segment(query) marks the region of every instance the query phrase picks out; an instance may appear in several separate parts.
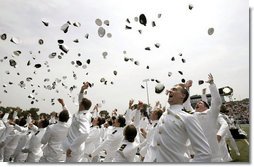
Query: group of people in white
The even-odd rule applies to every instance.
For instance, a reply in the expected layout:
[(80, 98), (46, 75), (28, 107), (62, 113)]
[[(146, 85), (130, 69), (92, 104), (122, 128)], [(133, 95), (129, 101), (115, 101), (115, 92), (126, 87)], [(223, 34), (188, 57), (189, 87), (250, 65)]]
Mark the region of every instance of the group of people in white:
[(220, 109), (222, 102), (217, 88), (214, 83), (213, 76), (209, 73), (207, 82), (211, 93), (211, 105), (209, 106), (205, 98), (205, 91), (203, 91), (203, 99), (197, 103), (195, 109), (192, 108), (190, 101), (190, 87), (193, 85), (191, 79), (184, 84), (178, 84), (165, 91), (168, 97), (169, 109), (162, 108), (158, 101), (153, 109), (150, 108), (144, 109), (144, 104), (139, 101), (136, 105), (133, 100), (129, 100), (129, 107), (123, 116), (114, 112), (110, 119), (105, 119), (100, 117), (97, 103), (91, 112), (92, 102), (86, 97), (84, 97), (84, 91), (88, 90), (89, 86), (88, 82), (83, 83), (79, 95), (79, 106), (78, 111), (74, 113), (70, 112), (65, 104), (63, 99), (57, 99), (63, 108), (56, 118), (52, 116), (50, 120), (42, 117), (35, 123), (33, 119), (29, 116), (26, 118), (17, 118), (17, 112), (11, 115), (8, 113), (0, 112), (0, 159), (4, 162), (40, 162), (44, 163), (48, 162), (52, 163), (57, 162), (173, 162), (177, 163), (194, 162), (228, 162), (232, 160), (228, 151), (226, 140), (230, 139), (231, 145), (238, 156), (240, 154), (236, 144), (229, 130), (228, 122), (225, 119), (226, 115), (220, 114)]

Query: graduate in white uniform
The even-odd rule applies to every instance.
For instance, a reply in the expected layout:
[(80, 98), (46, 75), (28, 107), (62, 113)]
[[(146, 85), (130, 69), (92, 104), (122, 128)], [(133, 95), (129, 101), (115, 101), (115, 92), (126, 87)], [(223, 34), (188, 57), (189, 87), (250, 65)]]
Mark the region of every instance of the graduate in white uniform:
[[(222, 102), (217, 88), (214, 82), (213, 76), (210, 73), (208, 76), (208, 81), (205, 83), (209, 83), (209, 87), (211, 94), (211, 108), (206, 102), (202, 100), (196, 103), (195, 111), (192, 107), (190, 103), (190, 99), (189, 97), (184, 106), (188, 111), (194, 112), (193, 115), (199, 122), (204, 132), (206, 137), (208, 140), (212, 153), (212, 162), (222, 162), (222, 156), (219, 147), (217, 133), (217, 120)], [(184, 84), (189, 88), (190, 88), (192, 84)]]
[(135, 126), (133, 125), (127, 125), (124, 129), (123, 133), (124, 137), (124, 139), (121, 143), (120, 146), (116, 152), (114, 159), (113, 157), (113, 162), (134, 162), (134, 158), (137, 152), (139, 144), (136, 141), (135, 143), (135, 138), (137, 135), (137, 130)]
[[(42, 120), (39, 120), (38, 123), (38, 129), (32, 136), (27, 145), (22, 151), (22, 152), (26, 153), (27, 151), (28, 155), (26, 161), (27, 162), (39, 162), (40, 159), (43, 155), (43, 149), (44, 145), (41, 142), (41, 140), (45, 132), (48, 125), (49, 125), (49, 121), (46, 119)], [(35, 126), (34, 124), (33, 126)], [(34, 128), (35, 130), (35, 127)]]
[(140, 154), (142, 157), (142, 159), (146, 157), (148, 159), (152, 158), (148, 156), (151, 154), (147, 154), (147, 150), (151, 143), (154, 136), (155, 130), (158, 124), (158, 120), (159, 120), (163, 113), (163, 111), (161, 109), (157, 108), (153, 110), (150, 116), (150, 117), (152, 124), (148, 131), (146, 131), (143, 129), (141, 129), (142, 135), (144, 136), (145, 140), (144, 142), (139, 145), (141, 146), (139, 146), (141, 150), (140, 149)]
[[(183, 104), (188, 98), (189, 94), (184, 85), (179, 84), (167, 91), (168, 99), (170, 106), (163, 114), (159, 120), (152, 142), (148, 149), (151, 158), (145, 162), (177, 162), (181, 163), (188, 162), (211, 162), (211, 152), (210, 147), (202, 129), (198, 121), (194, 116), (183, 111)], [(188, 139), (190, 140), (193, 150), (195, 152), (195, 156), (192, 160), (190, 157), (186, 157), (187, 148), (186, 143)]]
[(34, 133), (32, 130), (28, 129), (25, 133), (22, 134), (19, 141), (13, 156), (14, 159), (12, 160), (15, 162), (22, 163), (20, 162), (25, 162), (27, 158), (28, 154), (29, 153), (23, 153), (22, 150), (29, 142), (31, 138)]
[[(69, 127), (69, 124), (66, 122), (68, 122), (70, 113), (66, 110), (64, 110), (59, 113), (59, 119), (56, 123), (49, 126), (48, 127), (46, 131), (41, 140), (41, 143), (45, 145), (46, 145), (43, 151), (43, 157), (41, 157), (40, 162), (64, 162), (66, 158), (65, 152), (62, 147), (62, 142), (66, 139)], [(64, 103), (62, 99), (58, 99), (58, 100), (64, 107)]]
[(85, 142), (90, 132), (91, 120), (92, 115), (89, 111), (90, 107), (91, 107), (92, 103), (89, 99), (83, 97), (84, 90), (88, 89), (90, 83), (86, 82), (85, 82), (81, 88), (79, 95), (79, 107), (78, 112), (75, 113), (72, 117), (72, 122), (68, 132), (67, 137), (63, 143), (63, 147), (66, 152), (66, 162), (82, 162), (84, 155), (85, 146)]
[(118, 115), (116, 119), (114, 120), (113, 125), (113, 132), (107, 135), (106, 139), (88, 156), (91, 158), (92, 158), (99, 154), (100, 152), (104, 150), (106, 151), (106, 155), (104, 161), (105, 162), (112, 162), (112, 161), (115, 156), (115, 154), (120, 145), (120, 144), (124, 137), (123, 134), (123, 128), (126, 124), (125, 123), (125, 119), (122, 115)]
[(5, 126), (6, 119), (4, 122), (4, 116), (6, 115), (8, 114), (6, 114), (2, 111), (0, 111), (0, 162), (4, 161), (3, 160), (4, 147), (5, 143), (4, 144), (5, 137), (4, 139), (6, 130), (6, 124)]
[(14, 112), (8, 115), (8, 120), (9, 121), (5, 122), (6, 128), (4, 135), (4, 162), (9, 162), (14, 152), (18, 142), (19, 135), (17, 135), (19, 131), (15, 130), (13, 123), (17, 118), (17, 111), (14, 111)]
[[(8, 142), (5, 147), (6, 148), (4, 149), (9, 151), (5, 151), (6, 160), (10, 158), (11, 158), (13, 162), (14, 155), (15, 157), (16, 151), (21, 151), (21, 147), (20, 149), (19, 144), (22, 140), (20, 139), (25, 135), (28, 130), (28, 127), (24, 127), (26, 124), (26, 120), (24, 117), (20, 119), (16, 119), (14, 123), (14, 121), (9, 121), (9, 124), (14, 126), (14, 131), (15, 135), (14, 133), (13, 139), (12, 137)], [(17, 159), (16, 156), (15, 159)]]
[[(216, 135), (218, 143), (219, 143), (220, 152), (222, 160), (222, 162), (228, 162), (232, 161), (232, 159), (228, 151), (226, 140), (228, 135), (227, 136), (228, 131), (230, 134), (229, 127), (229, 126), (227, 122), (224, 118), (222, 114), (220, 113), (219, 114), (217, 120), (217, 131)], [(206, 95), (206, 89), (205, 87), (202, 91), (202, 95), (201, 96), (202, 100), (208, 104), (208, 101)], [(222, 105), (220, 108), (220, 110), (221, 112)]]
[[(96, 148), (100, 145), (101, 137), (101, 130), (102, 118), (98, 117), (94, 117), (92, 121), (92, 124), (89, 135), (85, 143), (85, 147), (84, 162), (90, 162), (92, 161), (89, 157), (88, 155), (92, 153), (95, 149)], [(98, 161), (98, 157), (94, 157), (94, 161), (96, 162)]]
[(225, 137), (228, 142), (229, 140), (230, 144), (228, 145), (229, 147), (229, 149), (234, 150), (237, 156), (240, 156), (240, 153), (237, 145), (235, 140), (232, 135), (230, 131), (230, 124), (232, 124), (231, 120), (229, 119), (228, 115), (225, 114), (228, 113), (228, 110), (223, 106), (222, 105), (220, 113), (221, 115), (226, 121), (228, 125), (228, 129)]
[(229, 127), (226, 121), (220, 113), (218, 116), (218, 121), (217, 119), (218, 124), (217, 139), (219, 143), (220, 150), (223, 162), (228, 162), (232, 161), (232, 158), (228, 151), (226, 140), (227, 140), (227, 134), (229, 131)]

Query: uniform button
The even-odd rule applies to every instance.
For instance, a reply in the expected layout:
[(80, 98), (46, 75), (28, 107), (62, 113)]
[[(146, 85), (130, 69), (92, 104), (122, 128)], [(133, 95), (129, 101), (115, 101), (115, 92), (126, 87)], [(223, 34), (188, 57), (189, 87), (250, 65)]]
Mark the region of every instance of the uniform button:
[(159, 131), (159, 135), (160, 134), (163, 132)]
[(159, 142), (158, 144), (157, 142), (157, 146), (160, 146)]

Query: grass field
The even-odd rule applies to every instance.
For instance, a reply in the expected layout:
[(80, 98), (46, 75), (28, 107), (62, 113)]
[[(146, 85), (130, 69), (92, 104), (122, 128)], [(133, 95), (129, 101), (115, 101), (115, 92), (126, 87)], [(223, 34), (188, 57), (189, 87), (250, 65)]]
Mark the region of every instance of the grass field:
[[(241, 155), (239, 156), (236, 155), (234, 151), (231, 152), (231, 156), (233, 160), (233, 162), (242, 162), (249, 163), (250, 161), (249, 162), (250, 156), (249, 158), (250, 146), (242, 139), (237, 139), (236, 142)], [(247, 141), (249, 142), (250, 135), (249, 128), (250, 125), (248, 124), (243, 124), (239, 126), (248, 134), (247, 138), (248, 137)]]

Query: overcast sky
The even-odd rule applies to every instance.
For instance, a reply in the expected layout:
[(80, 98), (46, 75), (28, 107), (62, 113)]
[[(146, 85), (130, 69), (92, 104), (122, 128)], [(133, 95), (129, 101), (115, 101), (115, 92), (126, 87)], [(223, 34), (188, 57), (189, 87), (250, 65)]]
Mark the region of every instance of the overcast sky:
[[(231, 86), (234, 90), (233, 99), (240, 100), (249, 97), (249, 6), (248, 1), (238, 0), (193, 0), (189, 1), (183, 0), (121, 0), (109, 0), (105, 1), (97, 0), (74, 0), (70, 1), (64, 0), (0, 0), (0, 34), (7, 34), (7, 40), (0, 39), (0, 76), (1, 84), (0, 95), (3, 106), (18, 106), (24, 109), (35, 107), (40, 108), (40, 112), (60, 111), (61, 108), (55, 99), (62, 97), (73, 112), (77, 110), (77, 95), (84, 80), (95, 84), (88, 90), (87, 97), (92, 100), (93, 104), (100, 103), (103, 109), (111, 111), (116, 107), (123, 114), (128, 106), (129, 99), (133, 98), (135, 102), (139, 100), (147, 102), (146, 89), (142, 89), (141, 85), (145, 86), (144, 79), (156, 79), (169, 88), (183, 80), (193, 79), (193, 84), (190, 95), (200, 94), (202, 89), (209, 86), (206, 84), (198, 85), (198, 80), (207, 80), (208, 73), (212, 73), (217, 87)], [(167, 102), (167, 97), (164, 90), (160, 95), (154, 92), (156, 82), (148, 81), (149, 100), (152, 107), (158, 99), (164, 106)], [(55, 52), (60, 55), (61, 51), (58, 46), (58, 39), (63, 39), (65, 44), (69, 49), (67, 54), (63, 54), (61, 58), (49, 58), (50, 53)], [(139, 20), (135, 22), (135, 17), (139, 18), (142, 13), (146, 16), (147, 22), (146, 26), (140, 24)], [(67, 33), (62, 32), (61, 28), (68, 20), (71, 24)], [(100, 26), (106, 30), (105, 36), (101, 37), (97, 34)], [(85, 67), (72, 65), (71, 61), (75, 61), (80, 60)], [(57, 80), (55, 89), (49, 90), (47, 86)], [(16, 68), (12, 67), (9, 62), (11, 59), (17, 62)], [(209, 28), (213, 28), (214, 32), (211, 36), (207, 33)], [(22, 89), (18, 84), (23, 80), (26, 86)], [(9, 41), (12, 37), (20, 42), (16, 44)], [(94, 20), (101, 19), (102, 25), (98, 26)], [(133, 61), (124, 61), (124, 57), (133, 58)], [(77, 27), (72, 24), (78, 21), (82, 26)], [(101, 78), (106, 78), (107, 84), (100, 82)], [(15, 51), (22, 51), (18, 56), (12, 53)], [(48, 21), (49, 25), (45, 26), (41, 20)], [(74, 85), (78, 87), (72, 91), (68, 90)], [(41, 68), (35, 68), (34, 64), (41, 64)], [(44, 42), (41, 46), (38, 42), (42, 38)], [(109, 21), (109, 25), (104, 24), (105, 19)], [(31, 77), (32, 81), (26, 81), (27, 77)], [(106, 58), (103, 57), (103, 52), (107, 52)], [(193, 6), (192, 10), (188, 9), (190, 4)], [(73, 78), (73, 73), (77, 75), (77, 79)], [(133, 29), (125, 29), (126, 25)], [(78, 43), (72, 42), (78, 38)], [(117, 76), (112, 72), (117, 70)], [(112, 34), (111, 39), (106, 35)], [(86, 62), (90, 58), (90, 65)], [(26, 66), (29, 60), (31, 65)], [(130, 24), (125, 20), (129, 18)], [(30, 94), (34, 99), (28, 98)], [(159, 48), (154, 46), (159, 43)], [(150, 50), (144, 49), (150, 46)], [(154, 20), (155, 26), (151, 25)], [(184, 64), (181, 60), (186, 59)], [(89, 34), (88, 39), (84, 37)], [(133, 63), (139, 61), (138, 65)], [(50, 80), (44, 82), (45, 78)], [(182, 71), (182, 75), (177, 71)], [(169, 72), (173, 74), (169, 77)]]

